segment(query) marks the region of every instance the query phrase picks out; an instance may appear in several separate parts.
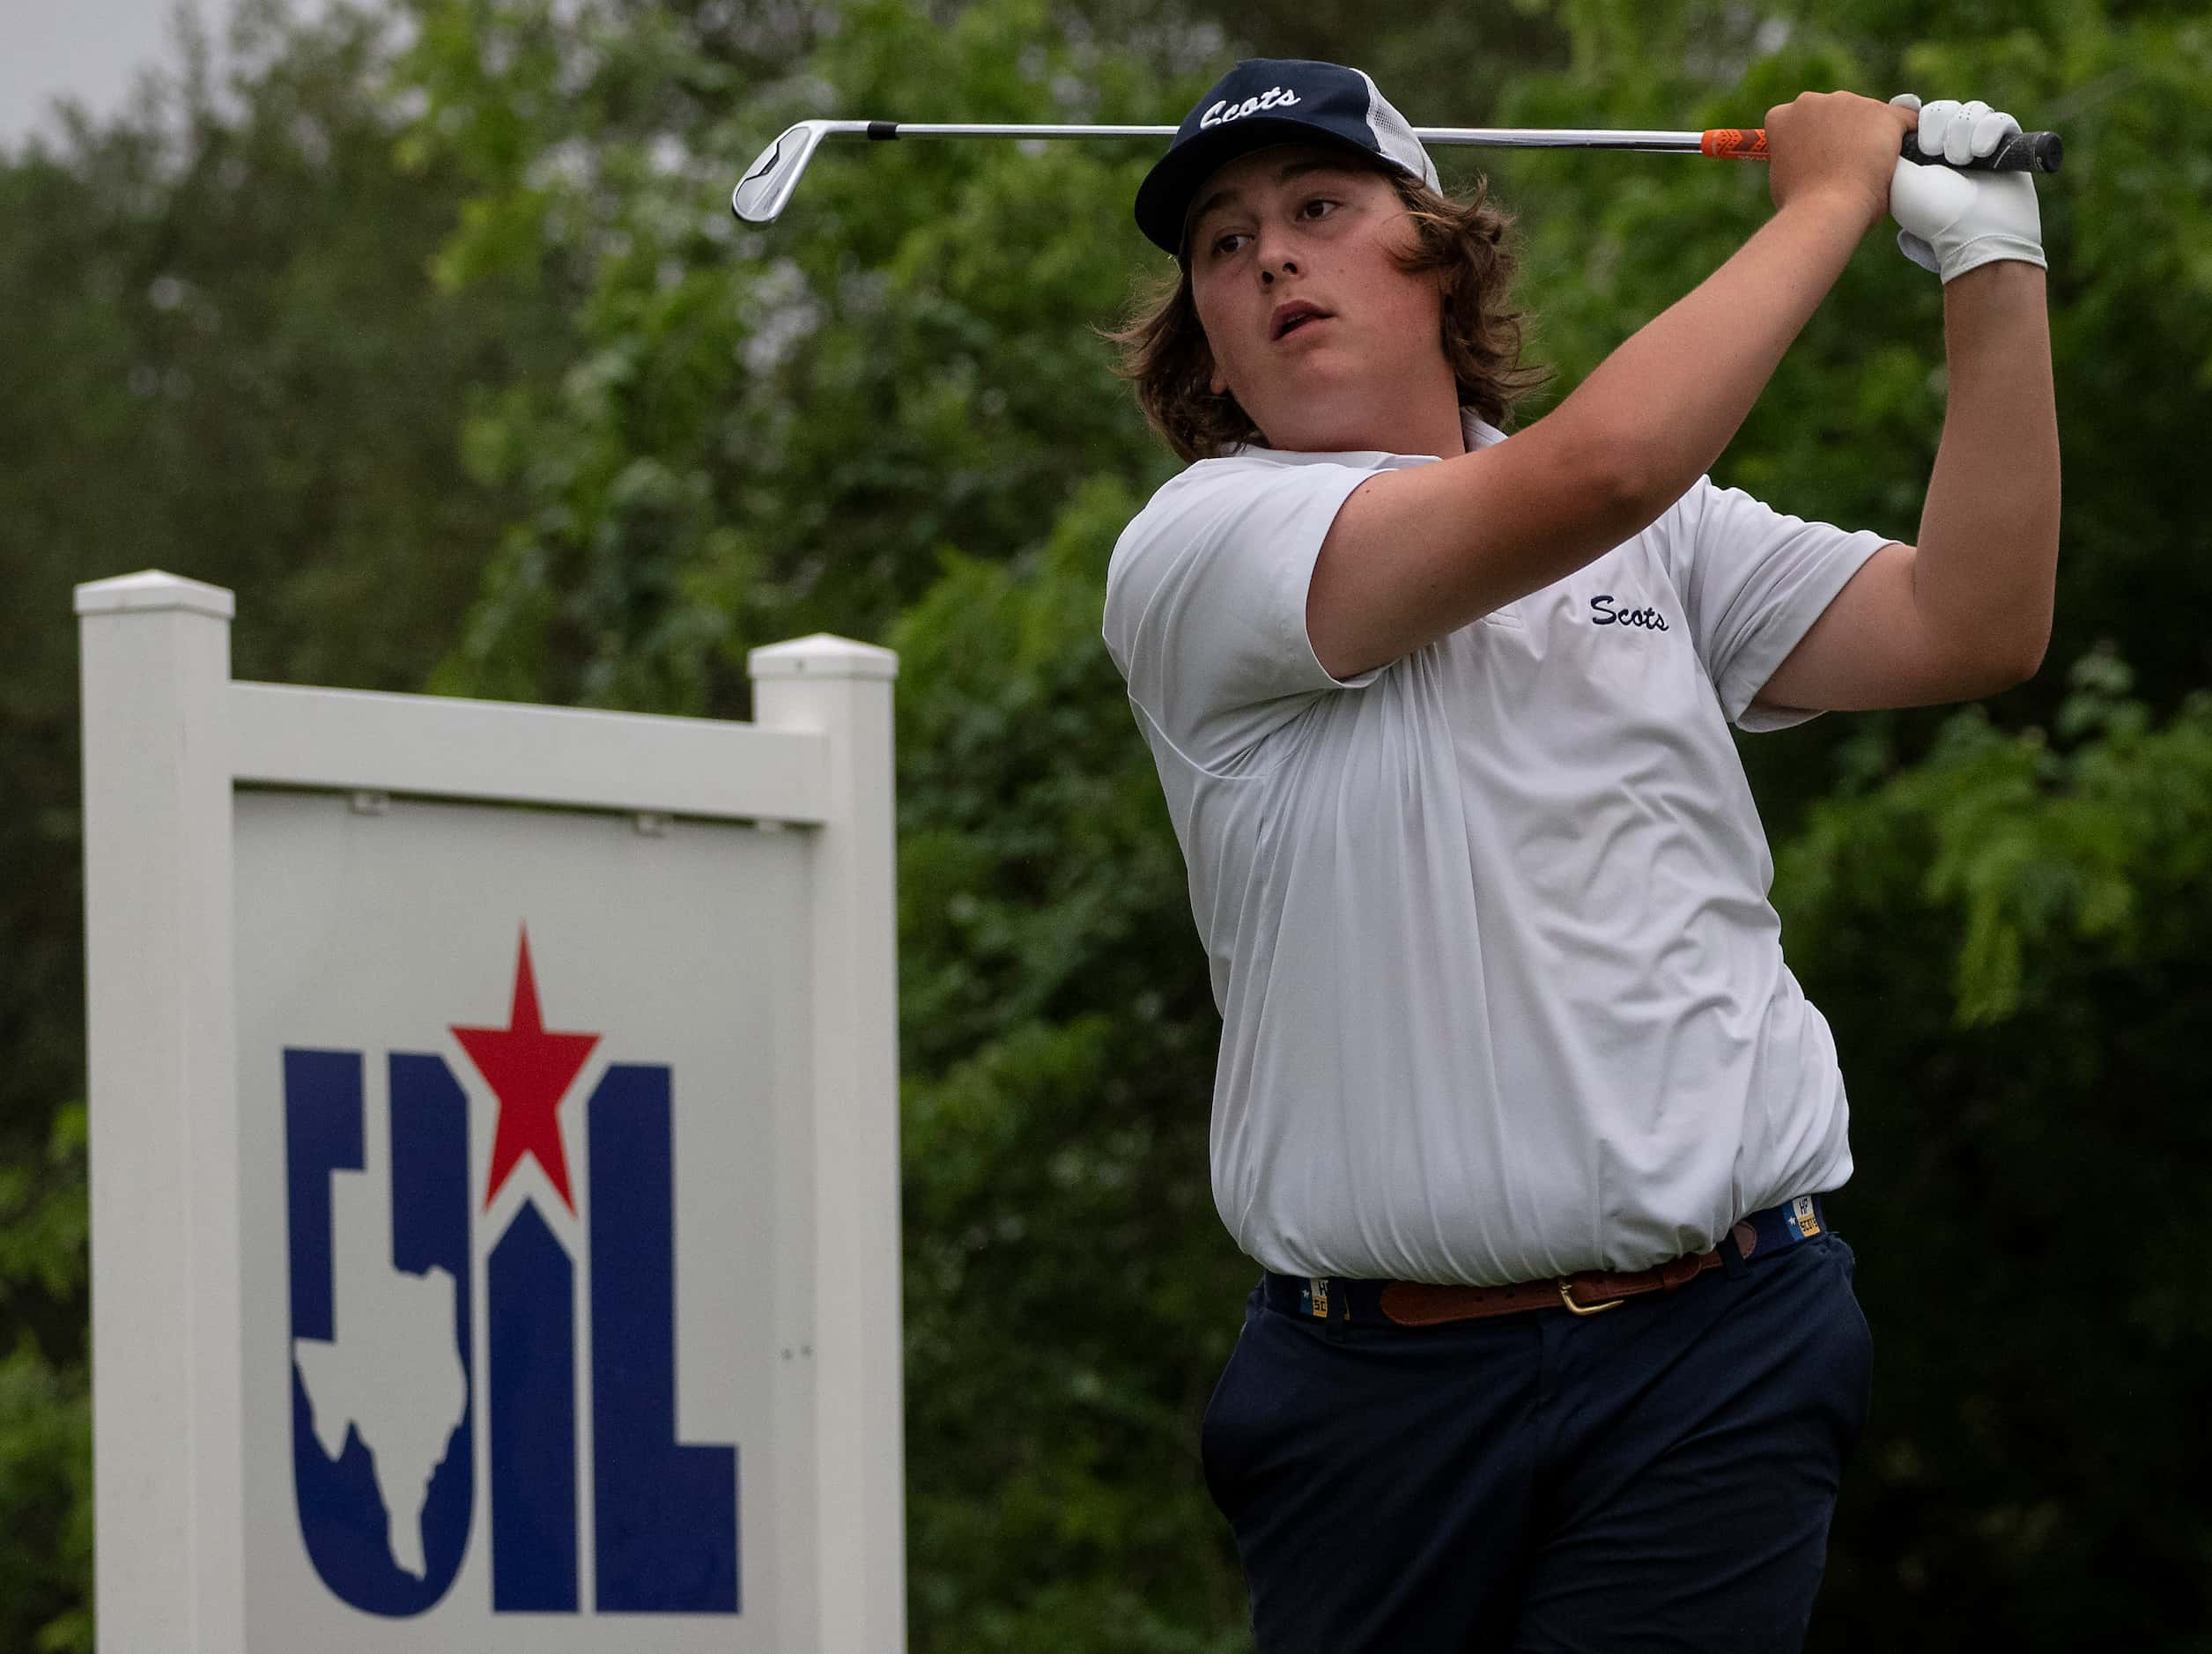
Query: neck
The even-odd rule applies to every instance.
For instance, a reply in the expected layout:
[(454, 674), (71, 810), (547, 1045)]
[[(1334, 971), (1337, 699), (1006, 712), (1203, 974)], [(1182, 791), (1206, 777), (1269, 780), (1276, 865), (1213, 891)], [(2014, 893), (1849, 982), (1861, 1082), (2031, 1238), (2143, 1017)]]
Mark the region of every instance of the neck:
[(1456, 401), (1449, 395), (1441, 401), (1308, 420), (1285, 420), (1264, 432), (1269, 447), (1289, 452), (1380, 452), (1450, 458), (1468, 452)]

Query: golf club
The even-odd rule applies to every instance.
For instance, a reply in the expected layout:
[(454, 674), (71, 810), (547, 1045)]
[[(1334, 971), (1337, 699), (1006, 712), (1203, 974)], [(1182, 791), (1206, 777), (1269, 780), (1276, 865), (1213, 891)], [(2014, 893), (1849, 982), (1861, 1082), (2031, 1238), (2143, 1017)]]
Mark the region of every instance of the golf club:
[[(767, 145), (732, 191), (731, 207), (737, 218), (754, 224), (771, 223), (780, 217), (817, 150), (826, 138), (861, 137), (879, 141), (909, 138), (1172, 138), (1179, 129), (1171, 125), (928, 124), (817, 119), (796, 122)], [(1460, 128), (1432, 128), (1414, 131), (1423, 144), (1484, 147), (1602, 149), (1699, 154), (1712, 158), (1762, 160), (1769, 158), (1764, 129), (1690, 130)], [(1903, 158), (1920, 164), (1953, 166), (1961, 170), (2058, 172), (2063, 146), (2054, 131), (2010, 134), (1992, 155), (1957, 164), (1920, 154), (1914, 132), (1904, 135)]]

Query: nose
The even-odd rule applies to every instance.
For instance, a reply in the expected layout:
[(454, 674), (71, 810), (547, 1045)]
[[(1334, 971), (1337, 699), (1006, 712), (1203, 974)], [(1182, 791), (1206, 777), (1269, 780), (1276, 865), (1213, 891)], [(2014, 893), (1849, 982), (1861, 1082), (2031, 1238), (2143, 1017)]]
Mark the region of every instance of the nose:
[(1263, 284), (1270, 284), (1276, 279), (1278, 271), (1285, 275), (1296, 274), (1298, 268), (1296, 260), (1285, 255), (1262, 257), (1259, 266)]

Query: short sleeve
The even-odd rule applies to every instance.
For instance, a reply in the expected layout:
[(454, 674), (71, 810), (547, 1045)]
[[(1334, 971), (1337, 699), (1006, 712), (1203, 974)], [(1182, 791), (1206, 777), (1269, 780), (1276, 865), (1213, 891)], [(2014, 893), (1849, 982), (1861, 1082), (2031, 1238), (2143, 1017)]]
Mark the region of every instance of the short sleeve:
[(1804, 520), (1776, 510), (1739, 489), (1721, 489), (1704, 476), (1662, 521), (1668, 569), (1690, 624), (1695, 648), (1730, 720), (1749, 732), (1787, 728), (1816, 715), (1813, 711), (1754, 708), (1751, 703), (1772, 675), (1846, 584), (1887, 540), (1883, 535)]
[(1123, 531), (1109, 565), (1103, 635), (1138, 710), (1193, 764), (1217, 772), (1234, 772), (1269, 737), (1321, 694), (1365, 687), (1386, 668), (1345, 681), (1332, 677), (1315, 655), (1306, 625), (1306, 596), (1321, 546), (1344, 498), (1375, 471), (1354, 464), (1202, 461), (1167, 484)]

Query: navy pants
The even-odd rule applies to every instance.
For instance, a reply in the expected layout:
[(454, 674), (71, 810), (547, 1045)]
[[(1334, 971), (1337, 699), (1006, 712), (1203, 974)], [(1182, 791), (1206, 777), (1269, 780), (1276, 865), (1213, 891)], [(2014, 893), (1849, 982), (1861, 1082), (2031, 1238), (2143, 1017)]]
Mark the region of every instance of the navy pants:
[(1741, 1260), (1723, 1240), (1727, 1268), (1585, 1318), (1560, 1308), (1417, 1329), (1313, 1321), (1269, 1309), (1254, 1291), (1237, 1346), (1208, 1408), (1201, 1440), (1209, 1489), (1232, 1527), (1251, 1594), (1253, 1624), (1261, 1654), (1621, 1654), (1621, 1650), (1775, 1654), (1801, 1648), (1822, 1570), (1840, 1477), (1865, 1424), (1872, 1342), (1852, 1289), (1853, 1252), (1831, 1230), (1778, 1252)]

